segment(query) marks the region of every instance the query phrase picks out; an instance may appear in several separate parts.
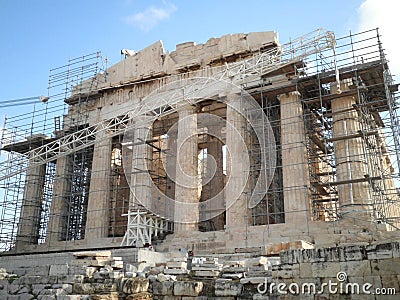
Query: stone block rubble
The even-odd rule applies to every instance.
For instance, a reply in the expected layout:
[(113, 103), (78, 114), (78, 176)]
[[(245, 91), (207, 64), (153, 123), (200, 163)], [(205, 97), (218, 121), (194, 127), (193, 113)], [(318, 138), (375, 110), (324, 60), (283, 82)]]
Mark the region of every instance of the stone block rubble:
[[(141, 262), (125, 263), (118, 257), (113, 257), (111, 253), (78, 253), (70, 263), (37, 266), (20, 275), (9, 273), (4, 269), (0, 269), (0, 299), (43, 300), (81, 300), (85, 299), (106, 300), (127, 299), (131, 300), (152, 299), (197, 300), (216, 299), (225, 300), (242, 299), (295, 299), (299, 294), (280, 295), (276, 290), (277, 284), (307, 283), (314, 285), (317, 290), (330, 280), (335, 281), (340, 271), (346, 273), (346, 282), (362, 284), (366, 282), (371, 283), (374, 288), (393, 288), (400, 293), (400, 242), (378, 244), (354, 245), (327, 248), (307, 249), (293, 249), (280, 252), (280, 256), (261, 256), (245, 257), (233, 259), (228, 255), (225, 261), (221, 255), (189, 258), (181, 253), (167, 253), (165, 262)], [(331, 295), (323, 294), (324, 299), (331, 299)], [(349, 299), (360, 299), (354, 296), (346, 294)]]
[(201, 257), (199, 258), (196, 257), (192, 259), (192, 265), (191, 269), (193, 272), (195, 277), (213, 278), (218, 277), (222, 269), (223, 265), (223, 264), (218, 263), (218, 258), (208, 258), (210, 257), (203, 258)]
[(151, 295), (148, 291), (149, 287), (149, 280), (144, 277), (129, 276), (125, 276), (123, 262), (121, 257), (112, 257), (110, 251), (103, 251), (99, 252), (80, 252), (72, 254), (76, 257), (67, 264), (55, 264), (33, 268), (24, 275), (20, 276), (9, 274), (3, 269), (0, 273), (0, 299), (15, 299), (28, 300), (32, 299), (45, 300), (55, 299), (60, 300), (109, 299), (107, 300), (128, 299), (152, 299)]
[(166, 264), (163, 272), (167, 275), (187, 275), (189, 272), (187, 266), (188, 259), (188, 255), (187, 253), (183, 254), (184, 253), (177, 251), (179, 252), (172, 252), (168, 254), (168, 256)]

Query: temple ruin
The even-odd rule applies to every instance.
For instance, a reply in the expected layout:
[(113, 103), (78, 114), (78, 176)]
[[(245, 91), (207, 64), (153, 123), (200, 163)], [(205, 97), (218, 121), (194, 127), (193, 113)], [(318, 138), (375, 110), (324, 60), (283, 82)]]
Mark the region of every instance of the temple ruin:
[(288, 245), (297, 245), (302, 249), (347, 245), (396, 238), (400, 223), (399, 161), (400, 155), (397, 84), (393, 82), (378, 31), (372, 30), (337, 38), (331, 31), (317, 30), (284, 45), (274, 31), (232, 34), (210, 39), (204, 44), (189, 42), (177, 45), (175, 51), (167, 52), (160, 40), (140, 51), (122, 51), (121, 61), (107, 68), (100, 52), (70, 60), (65, 66), (51, 70), (48, 97), (44, 98), (43, 109), (21, 116), (7, 118), (3, 131), (1, 150), (9, 156), (0, 166), (0, 179), (4, 188), (4, 199), (1, 204), (0, 245), (4, 255), (30, 255), (96, 250), (116, 250), (123, 257), (150, 245), (158, 252), (169, 253), (184, 248), (198, 255), (215, 255), (256, 252), (260, 255), (279, 254)]

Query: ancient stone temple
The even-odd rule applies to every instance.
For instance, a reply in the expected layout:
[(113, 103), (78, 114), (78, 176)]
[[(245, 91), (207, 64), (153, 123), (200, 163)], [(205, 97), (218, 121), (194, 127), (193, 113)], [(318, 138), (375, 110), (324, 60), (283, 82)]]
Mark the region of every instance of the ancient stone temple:
[[(86, 268), (82, 276), (92, 277), (88, 270), (98, 272), (113, 263), (106, 278), (122, 280), (127, 269), (111, 258), (111, 254), (130, 262), (166, 263), (166, 275), (187, 275), (187, 257), (175, 254), (185, 249), (205, 258), (191, 261), (196, 277), (215, 278), (222, 274), (233, 282), (217, 281), (214, 296), (238, 297), (246, 284), (253, 285), (290, 269), (290, 278), (298, 278), (294, 269), (317, 262), (304, 253), (318, 247), (338, 247), (335, 253), (344, 252), (343, 260), (333, 260), (335, 273), (318, 278), (330, 278), (349, 266), (348, 244), (357, 245), (355, 261), (379, 258), (376, 241), (396, 241), (400, 224), (399, 188), (399, 130), (397, 114), (397, 84), (393, 83), (377, 31), (370, 31), (337, 39), (331, 31), (318, 30), (285, 44), (280, 43), (277, 33), (272, 31), (234, 34), (209, 39), (204, 45), (190, 42), (177, 45), (174, 52), (165, 51), (161, 40), (140, 51), (122, 50), (121, 62), (107, 68), (98, 67), (102, 58), (99, 53), (72, 60), (65, 66), (52, 70), (49, 82), (50, 96), (43, 101), (52, 101), (52, 88), (65, 83), (65, 89), (60, 98), (66, 108), (61, 116), (52, 116), (46, 106), (45, 122), (54, 122), (41, 132), (33, 130), (22, 138), (12, 130), (12, 121), (4, 132), (1, 150), (9, 153), (9, 160), (1, 163), (0, 176), (6, 189), (2, 206), (1, 239), (4, 257), (13, 257), (14, 265), (0, 259), (4, 266), (21, 271), (21, 254), (47, 265), (57, 251), (60, 265), (68, 264), (74, 251), (78, 266)], [(181, 286), (175, 282), (170, 297), (202, 297), (203, 283), (196, 285)], [(399, 264), (398, 244), (387, 246), (394, 263)], [(90, 294), (81, 279), (74, 288), (75, 294)], [(48, 268), (46, 275), (71, 275), (68, 270)], [(134, 293), (124, 286), (124, 294), (147, 293), (146, 282), (140, 282), (141, 290)], [(90, 257), (91, 265), (84, 264), (81, 257)], [(157, 252), (142, 252), (150, 246)], [(306, 277), (319, 277), (310, 271)], [(221, 264), (209, 257), (219, 257)], [(334, 250), (326, 250), (327, 257)], [(362, 253), (371, 253), (363, 258)], [(249, 261), (239, 262), (244, 257)]]

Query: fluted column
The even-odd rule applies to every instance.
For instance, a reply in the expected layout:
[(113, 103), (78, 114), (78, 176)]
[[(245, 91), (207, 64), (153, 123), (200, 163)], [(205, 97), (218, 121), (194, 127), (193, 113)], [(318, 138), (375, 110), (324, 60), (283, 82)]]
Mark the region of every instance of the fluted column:
[[(176, 173), (176, 165), (177, 159), (176, 155), (177, 151), (177, 126), (173, 126), (168, 132), (167, 149), (165, 152), (165, 166), (167, 174), (166, 183), (166, 189), (165, 194), (167, 198), (171, 199), (175, 199), (175, 191), (176, 185), (175, 181)], [(171, 201), (167, 201), (167, 204), (165, 210), (165, 214), (170, 220), (174, 220), (175, 208), (175, 202)]]
[(133, 146), (130, 182), (131, 190), (130, 206), (134, 207), (139, 205), (151, 210), (153, 209), (152, 194), (152, 185), (150, 172), (151, 168), (152, 152), (152, 148), (146, 142), (152, 138), (151, 123), (144, 117), (140, 117), (136, 122), (133, 130), (132, 141), (131, 140)]
[[(199, 198), (198, 191), (198, 147), (197, 124), (197, 115), (193, 106), (186, 106), (178, 110), (179, 118), (177, 144), (176, 184), (175, 185), (175, 206), (174, 221), (175, 219), (174, 232), (176, 233), (193, 231), (198, 229), (198, 223), (199, 217), (198, 204)], [(185, 205), (186, 203), (191, 205)]]
[(109, 216), (110, 184), (112, 145), (112, 138), (108, 137), (105, 133), (101, 132), (96, 136), (98, 140), (94, 147), (89, 196), (87, 210), (87, 218), (85, 230), (85, 238), (86, 240), (102, 238), (108, 236)]
[(50, 211), (49, 221), (47, 230), (46, 243), (50, 244), (53, 242), (59, 241), (62, 237), (62, 233), (66, 226), (63, 223), (63, 217), (67, 211), (67, 205), (65, 197), (67, 192), (70, 188), (70, 183), (69, 176), (71, 176), (72, 166), (70, 156), (64, 156), (57, 159), (56, 166), (56, 171), (54, 180), (52, 201)]
[(42, 164), (34, 167), (29, 167), (26, 174), (25, 186), (22, 207), (18, 227), (18, 233), (16, 239), (16, 249), (19, 250), (24, 249), (30, 245), (38, 243), (40, 224), (40, 220), (42, 208), (44, 183), (46, 168), (46, 164)]
[(307, 152), (305, 140), (305, 129), (303, 116), (303, 112), (300, 93), (298, 91), (279, 95), (281, 120), (281, 140), (282, 162), (283, 186), (285, 221), (286, 224), (304, 225), (309, 219), (309, 212), (310, 208), (308, 191), (309, 179), (309, 175), (307, 157)]
[[(336, 98), (332, 100), (333, 130), (334, 147), (335, 151), (337, 179), (339, 183), (348, 182), (343, 184), (338, 184), (338, 196), (343, 218), (354, 218), (366, 220), (370, 221), (371, 200), (367, 181), (357, 182), (357, 180), (364, 180), (367, 175), (366, 167), (367, 163), (364, 153), (362, 137), (360, 135), (360, 123), (358, 118), (358, 114), (354, 107), (357, 103), (355, 94), (342, 96), (339, 93)], [(343, 95), (351, 90), (352, 83), (351, 79), (340, 82)], [(336, 85), (332, 85), (331, 90), (331, 94), (337, 94), (337, 89)]]
[[(225, 210), (225, 206), (223, 194), (219, 194), (224, 188), (223, 159), (223, 154), (222, 150), (223, 142), (216, 137), (210, 135), (207, 145), (207, 157), (205, 175), (205, 180), (207, 183), (203, 186), (202, 193), (202, 200), (205, 201), (212, 199), (212, 201), (208, 201), (203, 210), (201, 205), (201, 209), (200, 214), (203, 214), (202, 220), (210, 220), (213, 224), (216, 230), (223, 230), (225, 223), (225, 214), (223, 213)], [(215, 214), (219, 214), (217, 216), (213, 217)], [(213, 165), (216, 168), (212, 168)]]
[(237, 227), (244, 227), (249, 224), (249, 216), (248, 203), (249, 194), (246, 177), (249, 173), (248, 166), (245, 159), (249, 157), (247, 146), (246, 121), (244, 116), (238, 112), (241, 111), (241, 100), (240, 95), (230, 94), (227, 97), (227, 125), (226, 132), (227, 160), (227, 179), (228, 181), (225, 192), (226, 218), (226, 228), (231, 229)]

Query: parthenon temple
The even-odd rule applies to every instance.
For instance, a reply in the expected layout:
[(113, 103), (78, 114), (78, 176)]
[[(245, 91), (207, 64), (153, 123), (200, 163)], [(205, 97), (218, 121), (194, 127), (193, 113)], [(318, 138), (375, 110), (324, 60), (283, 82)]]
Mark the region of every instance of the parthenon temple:
[(110, 249), (140, 249), (151, 245), (158, 252), (166, 253), (185, 248), (197, 254), (246, 253), (257, 250), (267, 254), (276, 244), (299, 243), (304, 247), (328, 247), (375, 240), (397, 234), (400, 224), (399, 160), (400, 156), (399, 127), (397, 113), (398, 84), (393, 83), (377, 29), (339, 38), (329, 31), (318, 30), (285, 44), (281, 43), (275, 31), (230, 34), (199, 44), (188, 42), (177, 45), (173, 52), (166, 51), (161, 40), (139, 51), (121, 50), (121, 62), (105, 67), (105, 60), (100, 52), (69, 60), (66, 65), (50, 70), (49, 94), (42, 99), (44, 109), (27, 115), (7, 118), (2, 135), (1, 151), (9, 156), (0, 165), (0, 179), (5, 190), (1, 210), (0, 247), (5, 255)]

